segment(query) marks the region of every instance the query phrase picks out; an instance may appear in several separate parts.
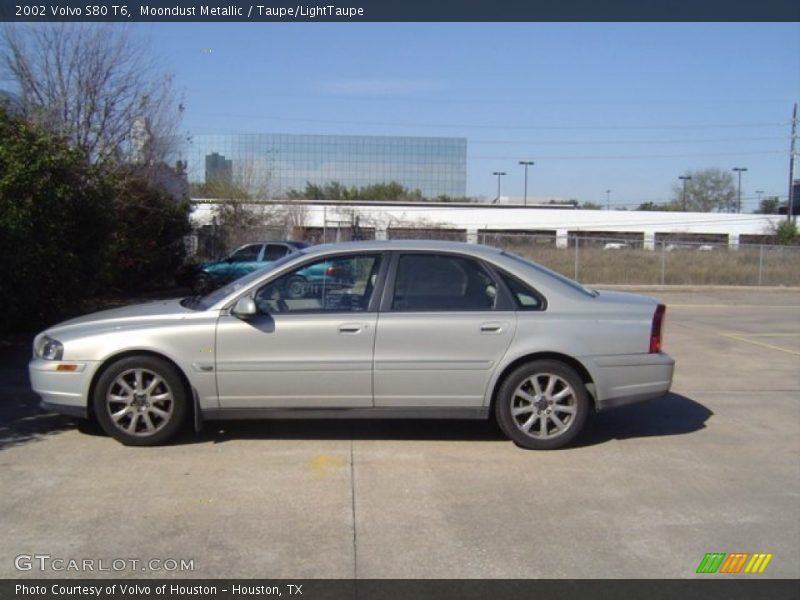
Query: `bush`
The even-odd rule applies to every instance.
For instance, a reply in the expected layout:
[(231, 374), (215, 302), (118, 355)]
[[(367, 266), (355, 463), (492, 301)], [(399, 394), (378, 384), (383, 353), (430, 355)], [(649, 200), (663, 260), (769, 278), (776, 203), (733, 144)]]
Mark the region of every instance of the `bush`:
[(793, 219), (787, 219), (780, 222), (775, 229), (775, 234), (777, 243), (783, 245), (792, 245), (800, 243), (800, 232), (798, 232), (797, 222)]
[(92, 293), (100, 283), (106, 256), (112, 212), (108, 185), (77, 151), (70, 149), (66, 143), (27, 123), (10, 117), (0, 109), (0, 258), (0, 332), (49, 322), (72, 311), (87, 293)]
[(22, 120), (10, 116), (0, 109), (0, 332), (43, 327), (78, 312), (83, 301), (96, 293), (106, 293), (109, 287), (128, 292), (151, 288), (170, 280), (183, 258), (183, 236), (189, 232), (189, 204), (186, 198), (176, 200), (153, 175), (128, 166), (111, 172), (93, 167), (82, 153), (70, 148), (66, 142)]
[(183, 263), (184, 253), (183, 237), (191, 231), (189, 220), (190, 205), (187, 199), (177, 200), (165, 191), (150, 182), (140, 174), (130, 172), (116, 175), (114, 183), (113, 209), (114, 219), (107, 271), (108, 284), (118, 290), (128, 292), (138, 292), (171, 283), (177, 268)]

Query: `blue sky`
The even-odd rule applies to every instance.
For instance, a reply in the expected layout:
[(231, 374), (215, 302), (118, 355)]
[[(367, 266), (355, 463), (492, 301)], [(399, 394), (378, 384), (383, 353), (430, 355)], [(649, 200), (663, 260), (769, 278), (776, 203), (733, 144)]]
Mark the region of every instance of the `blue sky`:
[(190, 133), (263, 132), (459, 136), (468, 138), (468, 194), (494, 197), (497, 181), (491, 172), (504, 170), (503, 195), (523, 195), (523, 170), (518, 160), (534, 160), (529, 172), (529, 196), (569, 198), (605, 203), (608, 188), (612, 205), (633, 207), (646, 200), (667, 200), (679, 175), (692, 169), (747, 167), (742, 186), (746, 210), (756, 206), (756, 190), (783, 197), (787, 195), (789, 130), (792, 103), (800, 99), (800, 24), (705, 24), (391, 23), (171, 24), (135, 24), (134, 32), (148, 37), (161, 66), (174, 73), (187, 108), (182, 127)]

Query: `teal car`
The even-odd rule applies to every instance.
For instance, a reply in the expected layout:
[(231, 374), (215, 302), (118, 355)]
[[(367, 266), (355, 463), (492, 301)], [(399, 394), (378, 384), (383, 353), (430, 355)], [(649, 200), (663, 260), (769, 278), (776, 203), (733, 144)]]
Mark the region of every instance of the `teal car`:
[(263, 241), (246, 244), (238, 248), (227, 257), (218, 261), (212, 261), (186, 267), (176, 278), (181, 283), (190, 284), (195, 294), (204, 294), (256, 270), (264, 267), (276, 260), (310, 246), (307, 242), (295, 241)]

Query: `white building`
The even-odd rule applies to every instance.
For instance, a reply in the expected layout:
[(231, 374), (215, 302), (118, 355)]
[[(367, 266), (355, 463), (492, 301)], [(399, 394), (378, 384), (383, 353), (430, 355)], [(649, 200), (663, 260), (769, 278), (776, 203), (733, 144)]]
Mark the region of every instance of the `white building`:
[[(276, 210), (302, 211), (303, 227), (325, 229), (353, 222), (357, 215), (360, 227), (372, 229), (376, 239), (386, 239), (391, 229), (440, 229), (464, 232), (466, 241), (477, 242), (482, 232), (547, 233), (555, 236), (558, 247), (567, 247), (569, 235), (595, 235), (639, 237), (647, 249), (654, 249), (657, 235), (696, 237), (706, 235), (726, 239), (729, 245), (737, 247), (742, 238), (771, 235), (777, 225), (786, 216), (751, 214), (665, 212), (574, 209), (570, 207), (555, 208), (547, 205), (534, 206), (438, 203), (428, 202), (411, 203), (385, 202), (298, 201), (292, 204), (269, 203)], [(195, 199), (192, 217), (197, 226), (212, 223), (216, 201), (212, 199)]]

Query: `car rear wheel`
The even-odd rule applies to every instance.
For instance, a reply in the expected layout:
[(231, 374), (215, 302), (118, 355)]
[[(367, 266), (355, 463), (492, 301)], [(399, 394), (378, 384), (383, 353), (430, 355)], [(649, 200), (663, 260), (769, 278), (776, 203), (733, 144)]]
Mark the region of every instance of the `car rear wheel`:
[(558, 361), (542, 360), (528, 363), (513, 371), (499, 389), (496, 402), (496, 417), (499, 425), (506, 435), (520, 446), (531, 449), (556, 449), (564, 446), (573, 440), (584, 426), (589, 410), (589, 398), (585, 385), (574, 369)]
[(306, 295), (308, 286), (306, 279), (299, 275), (294, 275), (287, 280), (284, 287), (287, 298), (292, 299), (298, 299), (302, 298)]
[(187, 415), (187, 394), (182, 380), (175, 368), (164, 360), (148, 356), (134, 356), (123, 359), (112, 365), (100, 376), (94, 393), (93, 404), (96, 417), (104, 431), (125, 445), (146, 446), (162, 444), (175, 435), (184, 423)]

